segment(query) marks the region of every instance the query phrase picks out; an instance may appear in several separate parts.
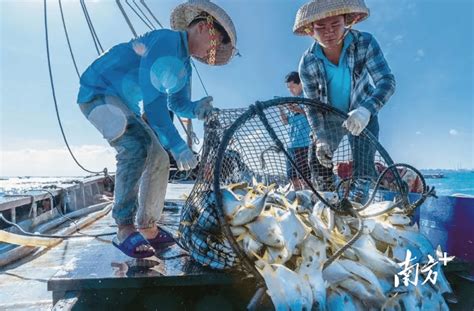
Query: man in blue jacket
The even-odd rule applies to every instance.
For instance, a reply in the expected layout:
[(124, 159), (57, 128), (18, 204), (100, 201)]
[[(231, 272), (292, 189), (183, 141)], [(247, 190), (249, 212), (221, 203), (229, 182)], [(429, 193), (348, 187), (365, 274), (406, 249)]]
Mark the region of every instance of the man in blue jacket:
[[(191, 101), (191, 56), (204, 63), (211, 65), (223, 65), (230, 61), (234, 54), (236, 43), (236, 32), (230, 17), (218, 6), (208, 0), (190, 0), (174, 9), (171, 16), (171, 26), (174, 30), (165, 29), (152, 31), (129, 42), (116, 45), (93, 62), (81, 76), (79, 93), (77, 101), (82, 112), (117, 152), (117, 166), (115, 180), (115, 200), (113, 208), (113, 216), (118, 226), (118, 232), (112, 243), (129, 256), (139, 258), (153, 256), (154, 249), (173, 242), (172, 236), (156, 226), (163, 208), (169, 172), (169, 158), (164, 148), (169, 150), (181, 170), (193, 169), (197, 164), (197, 158), (180, 136), (170, 118), (169, 109), (180, 117), (204, 119), (212, 109), (212, 97), (208, 96), (196, 101)], [(148, 125), (141, 118), (140, 101), (147, 117)]]

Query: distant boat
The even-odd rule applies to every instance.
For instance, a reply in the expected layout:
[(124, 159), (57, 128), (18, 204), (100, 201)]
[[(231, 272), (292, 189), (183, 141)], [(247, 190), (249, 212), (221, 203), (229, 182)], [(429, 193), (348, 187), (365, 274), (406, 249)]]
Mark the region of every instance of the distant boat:
[(436, 173), (432, 174), (423, 174), (424, 178), (430, 179), (434, 179), (445, 178), (445, 175), (441, 173)]

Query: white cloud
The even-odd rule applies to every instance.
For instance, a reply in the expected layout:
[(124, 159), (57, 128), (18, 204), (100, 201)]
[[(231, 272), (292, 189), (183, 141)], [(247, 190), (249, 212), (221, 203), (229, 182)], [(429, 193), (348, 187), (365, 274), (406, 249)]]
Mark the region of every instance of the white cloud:
[(400, 34), (396, 35), (393, 39), (393, 42), (396, 44), (401, 44), (403, 42), (404, 36)]
[[(2, 156), (0, 168), (0, 176), (67, 176), (90, 175), (81, 169), (73, 160), (66, 148), (35, 149), (31, 148), (2, 151)], [(72, 150), (79, 163), (89, 170), (94, 171), (102, 171), (105, 166), (110, 171), (115, 171), (115, 152), (113, 148), (96, 145), (83, 145), (81, 146), (73, 146)]]
[(416, 135), (420, 135), (423, 133), (420, 131), (416, 131), (415, 135), (416, 133)]
[(425, 53), (423, 49), (418, 49), (416, 52), (415, 62), (416, 61), (420, 61), (423, 57), (424, 59)]
[(412, 14), (416, 13), (416, 3), (414, 2), (408, 2), (406, 6), (406, 8), (409, 12), (410, 10)]
[(459, 134), (459, 132), (458, 131), (454, 129), (450, 129), (449, 132), (450, 135), (455, 136)]
[(394, 46), (401, 45), (403, 42), (404, 35), (398, 34), (393, 37), (391, 41), (387, 41), (387, 42), (383, 47), (384, 53), (386, 57), (387, 57), (392, 54), (392, 53)]

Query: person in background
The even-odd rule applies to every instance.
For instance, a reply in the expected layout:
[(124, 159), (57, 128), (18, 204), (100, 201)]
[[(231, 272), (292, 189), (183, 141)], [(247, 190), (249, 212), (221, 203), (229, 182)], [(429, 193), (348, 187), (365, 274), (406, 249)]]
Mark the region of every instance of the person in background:
[(299, 72), (305, 96), (311, 99), (315, 99), (326, 105), (330, 105), (347, 114), (347, 119), (343, 122), (334, 120), (310, 106), (307, 112), (308, 120), (314, 134), (313, 145), (316, 157), (312, 160), (313, 170), (323, 190), (333, 190), (333, 154), (344, 135), (348, 135), (352, 153), (353, 167), (353, 177), (362, 181), (362, 187), (367, 186), (367, 181), (376, 177), (374, 161), (376, 150), (365, 135), (359, 136), (365, 128), (377, 139), (379, 132), (378, 113), (395, 91), (395, 79), (379, 45), (372, 34), (351, 29), (353, 25), (369, 17), (369, 11), (363, 0), (330, 1), (326, 0), (314, 0), (304, 5), (298, 10), (293, 30), (296, 35), (309, 35), (316, 40), (302, 56), (299, 66)]
[[(308, 153), (310, 142), (309, 133), (310, 135), (310, 128), (303, 108), (296, 104), (289, 104), (286, 106), (287, 111), (280, 106), (280, 116), (284, 125), (289, 125), (289, 142), (288, 151), (297, 167), (308, 180), (311, 178), (308, 163)], [(296, 97), (303, 97), (303, 92), (301, 82), (298, 72), (294, 71), (288, 74), (285, 78), (285, 82), (288, 89), (291, 94)], [(287, 161), (287, 176), (291, 181), (295, 190), (301, 190), (305, 186), (303, 178), (299, 175), (297, 171), (289, 161)]]
[[(77, 101), (82, 112), (116, 151), (115, 200), (112, 214), (118, 226), (118, 232), (112, 243), (129, 257), (142, 258), (154, 255), (154, 250), (175, 241), (170, 234), (156, 225), (163, 209), (169, 173), (169, 158), (165, 150), (169, 150), (180, 170), (189, 170), (197, 165), (196, 157), (180, 136), (172, 122), (168, 110), (173, 111), (178, 117), (205, 119), (212, 109), (212, 97), (208, 96), (196, 101), (191, 101), (191, 57), (209, 65), (225, 65), (233, 57), (236, 43), (236, 32), (231, 19), (222, 8), (207, 0), (190, 0), (173, 9), (170, 25), (172, 29), (154, 30), (128, 42), (116, 45), (96, 59), (81, 76), (79, 93)], [(148, 124), (141, 119), (139, 101), (142, 101)]]

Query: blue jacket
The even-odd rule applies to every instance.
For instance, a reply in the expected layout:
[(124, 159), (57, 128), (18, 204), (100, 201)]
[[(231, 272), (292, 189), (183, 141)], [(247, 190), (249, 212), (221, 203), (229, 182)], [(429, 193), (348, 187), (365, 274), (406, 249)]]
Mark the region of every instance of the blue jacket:
[(120, 97), (132, 112), (139, 116), (140, 112), (139, 102), (143, 100), (143, 106), (150, 125), (165, 148), (172, 151), (181, 149), (185, 143), (180, 136), (171, 119), (167, 109), (173, 110), (179, 117), (194, 118), (196, 102), (191, 102), (191, 73), (190, 58), (186, 33), (164, 29), (152, 31), (126, 43), (118, 44), (103, 54), (90, 65), (82, 75), (80, 81), (80, 89), (77, 100), (79, 104), (89, 102), (99, 96), (111, 95)]

